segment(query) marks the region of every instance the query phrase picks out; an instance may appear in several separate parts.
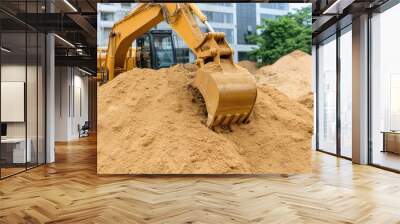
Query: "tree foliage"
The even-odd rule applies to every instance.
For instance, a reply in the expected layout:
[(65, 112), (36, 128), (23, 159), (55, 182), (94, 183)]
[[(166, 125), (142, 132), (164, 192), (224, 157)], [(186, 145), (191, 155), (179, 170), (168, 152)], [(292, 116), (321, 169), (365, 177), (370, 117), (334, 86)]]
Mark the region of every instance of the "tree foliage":
[(311, 35), (312, 37), (311, 6), (296, 10), (294, 13), (289, 13), (285, 16), (281, 16), (275, 19), (264, 19), (261, 25), (257, 26), (258, 34), (254, 34), (247, 37), (249, 42), (254, 43), (259, 47), (253, 50), (249, 53), (250, 58), (258, 61), (260, 65), (272, 64), (281, 57), (295, 50), (300, 50), (305, 52), (311, 54)]

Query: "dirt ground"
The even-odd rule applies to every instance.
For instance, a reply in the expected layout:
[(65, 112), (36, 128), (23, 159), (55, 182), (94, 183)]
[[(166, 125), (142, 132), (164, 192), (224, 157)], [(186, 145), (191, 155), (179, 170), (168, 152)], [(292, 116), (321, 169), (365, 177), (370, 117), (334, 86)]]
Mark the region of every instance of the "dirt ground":
[(137, 69), (121, 74), (111, 81), (99, 87), (98, 102), (98, 173), (103, 174), (250, 174), (277, 173), (296, 173), (309, 172), (311, 168), (311, 158), (312, 112), (306, 107), (264, 82), (258, 82), (258, 93), (256, 105), (249, 124), (233, 125), (231, 131), (219, 129), (213, 131), (205, 127), (202, 121), (206, 120), (201, 105), (195, 102), (192, 92), (188, 87), (195, 73), (195, 67), (191, 65), (178, 65), (171, 68), (158, 70), (142, 69)]

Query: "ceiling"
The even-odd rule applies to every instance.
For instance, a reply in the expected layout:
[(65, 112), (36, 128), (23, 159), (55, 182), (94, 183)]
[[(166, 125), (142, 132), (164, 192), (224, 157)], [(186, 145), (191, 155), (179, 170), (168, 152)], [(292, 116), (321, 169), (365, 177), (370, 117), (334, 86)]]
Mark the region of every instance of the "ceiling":
[(313, 28), (312, 26), (313, 43), (315, 44), (328, 37), (335, 33), (337, 29), (341, 29), (348, 25), (352, 23), (352, 18), (364, 13), (372, 12), (379, 7), (389, 0), (313, 0)]
[[(97, 1), (93, 0), (15, 0), (0, 0), (0, 24), (4, 39), (3, 45), (12, 50), (8, 55), (10, 59), (25, 58), (26, 53), (25, 50), (25, 36), (17, 33), (33, 32), (38, 33), (49, 32), (56, 33), (60, 38), (56, 37), (55, 40), (56, 65), (69, 65), (78, 66), (94, 74), (96, 70), (96, 38), (97, 16), (96, 9)], [(28, 44), (27, 50), (29, 59), (30, 54), (35, 55), (36, 47)], [(31, 35), (27, 34), (28, 42)]]

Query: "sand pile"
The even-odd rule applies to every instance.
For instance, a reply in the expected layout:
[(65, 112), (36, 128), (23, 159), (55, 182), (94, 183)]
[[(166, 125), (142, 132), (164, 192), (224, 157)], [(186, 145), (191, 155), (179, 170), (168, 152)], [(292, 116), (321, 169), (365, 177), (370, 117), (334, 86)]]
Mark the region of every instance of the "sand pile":
[(314, 102), (314, 96), (312, 92), (309, 92), (309, 93), (305, 95), (298, 98), (297, 101), (301, 104), (302, 104), (308, 108), (308, 109), (313, 110)]
[(266, 83), (269, 85), (274, 87), (291, 98), (291, 99), (298, 100), (307, 96), (312, 90), (312, 59), (310, 55), (301, 51), (297, 50), (281, 58), (277, 61), (274, 64), (262, 67), (256, 72), (256, 78), (260, 84)]
[(113, 80), (99, 87), (98, 148), (98, 172), (102, 174), (163, 174), (173, 173), (182, 174), (247, 173), (289, 173), (306, 172), (310, 170), (310, 150), (312, 127), (312, 116), (309, 110), (273, 88), (265, 85), (259, 86), (257, 102), (249, 124), (232, 127), (233, 132), (225, 131), (215, 132), (205, 127), (201, 122), (205, 118), (200, 106), (193, 102), (193, 95), (187, 86), (194, 75), (194, 67), (187, 65), (178, 65), (172, 68), (159, 70), (137, 69), (121, 74)]
[(237, 64), (242, 67), (247, 69), (250, 73), (255, 74), (257, 71), (258, 70), (256, 62), (251, 61), (247, 60), (242, 60), (241, 62), (240, 60)]

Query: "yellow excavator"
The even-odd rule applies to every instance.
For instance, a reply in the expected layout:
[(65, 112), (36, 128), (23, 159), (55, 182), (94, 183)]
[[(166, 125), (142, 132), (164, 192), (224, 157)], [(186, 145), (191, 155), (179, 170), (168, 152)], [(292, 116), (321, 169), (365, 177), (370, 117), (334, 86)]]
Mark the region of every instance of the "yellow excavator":
[[(257, 92), (255, 80), (253, 76), (245, 69), (237, 65), (233, 61), (233, 51), (229, 46), (225, 38), (225, 34), (221, 32), (215, 32), (208, 22), (206, 17), (194, 3), (141, 3), (124, 18), (113, 26), (109, 36), (109, 41), (104, 63), (104, 68), (106, 75), (106, 79), (111, 80), (117, 75), (130, 69), (136, 64), (134, 63), (128, 63), (133, 54), (132, 45), (133, 41), (161, 22), (166, 21), (171, 27), (181, 38), (196, 56), (196, 64), (198, 68), (196, 75), (191, 85), (199, 90), (205, 101), (208, 116), (206, 126), (210, 128), (218, 126), (228, 126), (232, 124), (247, 123), (256, 101)], [(209, 32), (203, 32), (197, 23), (195, 16), (205, 25)]]

